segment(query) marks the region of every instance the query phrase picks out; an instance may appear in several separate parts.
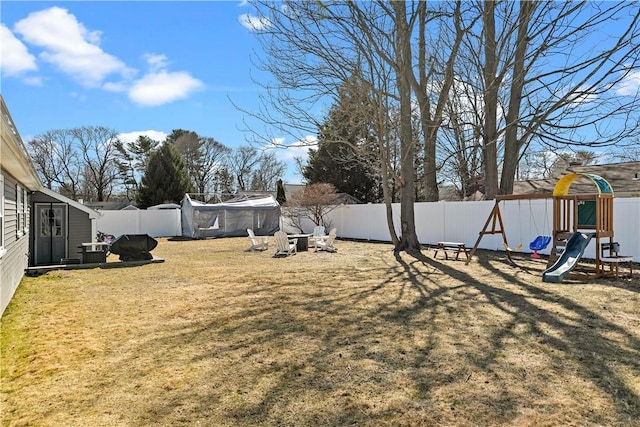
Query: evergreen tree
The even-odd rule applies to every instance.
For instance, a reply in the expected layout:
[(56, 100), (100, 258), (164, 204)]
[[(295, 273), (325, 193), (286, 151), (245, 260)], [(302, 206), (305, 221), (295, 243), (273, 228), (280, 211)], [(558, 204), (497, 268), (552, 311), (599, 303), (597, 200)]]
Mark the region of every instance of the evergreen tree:
[(180, 203), (185, 193), (192, 192), (192, 187), (186, 165), (184, 160), (173, 144), (165, 143), (162, 147), (151, 155), (138, 193), (137, 203), (140, 208), (146, 208), (157, 204), (166, 203)]
[(287, 201), (284, 187), (282, 179), (278, 179), (277, 182), (277, 193), (276, 198), (277, 202), (281, 205), (284, 205)]
[(349, 80), (340, 91), (337, 103), (330, 109), (328, 117), (320, 131), (319, 135), (318, 148), (309, 150), (309, 158), (307, 164), (302, 166), (302, 174), (308, 184), (327, 183), (332, 184), (338, 192), (346, 193), (363, 202), (378, 202), (382, 200), (382, 193), (379, 175), (379, 161), (374, 158), (372, 154), (376, 151), (374, 138), (369, 130), (371, 119), (371, 112), (365, 95), (361, 93), (363, 89), (353, 82)]
[(140, 135), (136, 141), (126, 143), (119, 140), (115, 142), (115, 147), (119, 154), (119, 157), (116, 162), (122, 181), (126, 191), (127, 199), (132, 200), (136, 200), (140, 176), (145, 172), (150, 156), (157, 148), (160, 142), (152, 139), (144, 135)]

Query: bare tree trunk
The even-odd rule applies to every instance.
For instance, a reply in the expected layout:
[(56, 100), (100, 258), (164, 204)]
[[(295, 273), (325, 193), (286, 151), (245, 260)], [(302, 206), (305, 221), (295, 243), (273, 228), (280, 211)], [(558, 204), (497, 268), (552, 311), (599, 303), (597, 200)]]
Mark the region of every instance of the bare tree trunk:
[(427, 22), (427, 2), (420, 2), (418, 12), (419, 25), (418, 40), (418, 84), (416, 90), (416, 96), (420, 109), (420, 119), (424, 140), (423, 160), (424, 172), (423, 180), (424, 182), (424, 201), (439, 201), (439, 193), (437, 179), (436, 156), (436, 135), (437, 130), (431, 117), (431, 103), (427, 93), (428, 76), (427, 75), (427, 65), (426, 40), (427, 30), (426, 26)]
[[(387, 225), (392, 243), (395, 247), (399, 247), (400, 241), (398, 237), (394, 226), (393, 217), (392, 202), (391, 185), (389, 177), (390, 176), (389, 169), (389, 162), (384, 158), (381, 163), (381, 167), (383, 194), (383, 198), (385, 206), (385, 210)], [(384, 152), (384, 144), (380, 144), (381, 152)]]
[(489, 200), (494, 199), (497, 193), (498, 187), (497, 148), (497, 115), (499, 80), (497, 74), (497, 58), (495, 34), (495, 3), (491, 0), (486, 0), (484, 4), (483, 18), (485, 43), (484, 44), (485, 57), (484, 76), (485, 85), (484, 94), (485, 120), (483, 142), (483, 154), (485, 177), (485, 198)]
[(411, 99), (412, 57), (410, 40), (411, 32), (406, 19), (405, 2), (392, 2), (392, 6), (395, 12), (396, 34), (396, 56), (397, 70), (396, 77), (398, 93), (400, 104), (400, 129), (401, 151), (401, 163), (400, 178), (402, 187), (401, 192), (401, 236), (399, 244), (395, 246), (397, 251), (405, 251), (409, 253), (417, 253), (421, 249), (415, 229), (414, 205), (415, 201), (415, 179), (414, 158), (415, 144), (413, 138), (413, 130), (411, 116), (412, 110)]
[(520, 150), (522, 143), (518, 135), (520, 108), (521, 103), (525, 77), (525, 67), (524, 65), (528, 42), (527, 37), (530, 19), (536, 4), (529, 1), (521, 1), (518, 19), (518, 29), (511, 87), (505, 134), (504, 159), (500, 183), (500, 190), (501, 194), (509, 194), (513, 193), (513, 188), (516, 172), (520, 158)]

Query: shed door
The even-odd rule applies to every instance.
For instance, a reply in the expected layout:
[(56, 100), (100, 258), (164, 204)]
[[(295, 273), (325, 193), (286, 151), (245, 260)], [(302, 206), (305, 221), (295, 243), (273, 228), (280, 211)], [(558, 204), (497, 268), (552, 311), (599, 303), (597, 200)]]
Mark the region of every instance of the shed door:
[(67, 205), (60, 203), (36, 203), (35, 228), (35, 265), (46, 265), (59, 264), (62, 258), (66, 258), (67, 250), (68, 231), (67, 222)]

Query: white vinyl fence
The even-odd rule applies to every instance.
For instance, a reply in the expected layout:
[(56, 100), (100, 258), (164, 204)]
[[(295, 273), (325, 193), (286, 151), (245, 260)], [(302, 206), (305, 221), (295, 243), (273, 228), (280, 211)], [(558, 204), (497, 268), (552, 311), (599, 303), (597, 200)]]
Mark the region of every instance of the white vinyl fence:
[(140, 210), (100, 211), (101, 217), (97, 219), (97, 230), (117, 237), (124, 234), (147, 234), (152, 237), (169, 237), (182, 235), (181, 226), (181, 209), (160, 209), (158, 210)]
[[(474, 245), (494, 206), (495, 201), (459, 202), (416, 203), (415, 208), (416, 233), (421, 244), (433, 244), (439, 241), (449, 241), (464, 242), (469, 248)], [(509, 246), (514, 248), (522, 243), (521, 252), (530, 253), (529, 244), (539, 235), (551, 235), (553, 231), (553, 200), (541, 200), (500, 201), (500, 208)], [(369, 240), (391, 241), (386, 221), (385, 206), (381, 204), (368, 204), (366, 205), (344, 205), (329, 213), (332, 225), (337, 228), (339, 237)], [(640, 261), (640, 198), (615, 198), (614, 203), (614, 240), (620, 243), (622, 253), (633, 256), (636, 262)], [(484, 235), (478, 248), (504, 251), (502, 235)], [(395, 203), (392, 207), (396, 230), (400, 230), (400, 205)], [(595, 258), (595, 244), (590, 244), (585, 253), (586, 258)], [(551, 244), (547, 249), (538, 252), (548, 255), (551, 248)]]
[[(415, 210), (416, 231), (421, 244), (433, 244), (439, 241), (461, 241), (471, 248), (475, 243), (494, 205), (494, 201), (462, 202), (442, 202), (416, 203)], [(529, 243), (539, 235), (552, 235), (553, 203), (551, 199), (501, 201), (500, 206), (506, 234), (511, 249), (522, 244), (521, 252), (529, 253)], [(181, 236), (180, 209), (172, 210), (102, 211), (102, 217), (97, 220), (97, 230), (118, 236), (122, 234), (148, 234), (153, 237)], [(339, 237), (367, 240), (390, 241), (384, 204), (368, 204), (364, 205), (342, 205), (329, 214), (332, 226), (337, 228)], [(640, 198), (614, 198), (614, 221), (615, 241), (620, 242), (622, 254), (634, 256), (634, 261), (640, 262)], [(479, 248), (493, 250), (504, 250), (501, 235), (484, 235)], [(394, 204), (392, 208), (396, 230), (399, 230), (400, 204)], [(591, 243), (584, 254), (588, 258), (595, 258), (595, 245)], [(315, 224), (308, 222), (303, 224), (304, 231), (311, 232)], [(285, 223), (283, 227), (288, 232), (299, 231)], [(539, 253), (549, 254), (549, 247)]]

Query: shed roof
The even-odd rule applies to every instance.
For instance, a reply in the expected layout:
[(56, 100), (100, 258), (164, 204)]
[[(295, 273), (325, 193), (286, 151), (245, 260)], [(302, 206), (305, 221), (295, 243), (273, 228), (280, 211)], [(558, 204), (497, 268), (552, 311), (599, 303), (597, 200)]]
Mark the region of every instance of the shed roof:
[(40, 188), (38, 191), (48, 196), (67, 204), (88, 214), (90, 219), (96, 219), (102, 216), (99, 212), (84, 205), (71, 199), (64, 196), (52, 190), (45, 188)]

